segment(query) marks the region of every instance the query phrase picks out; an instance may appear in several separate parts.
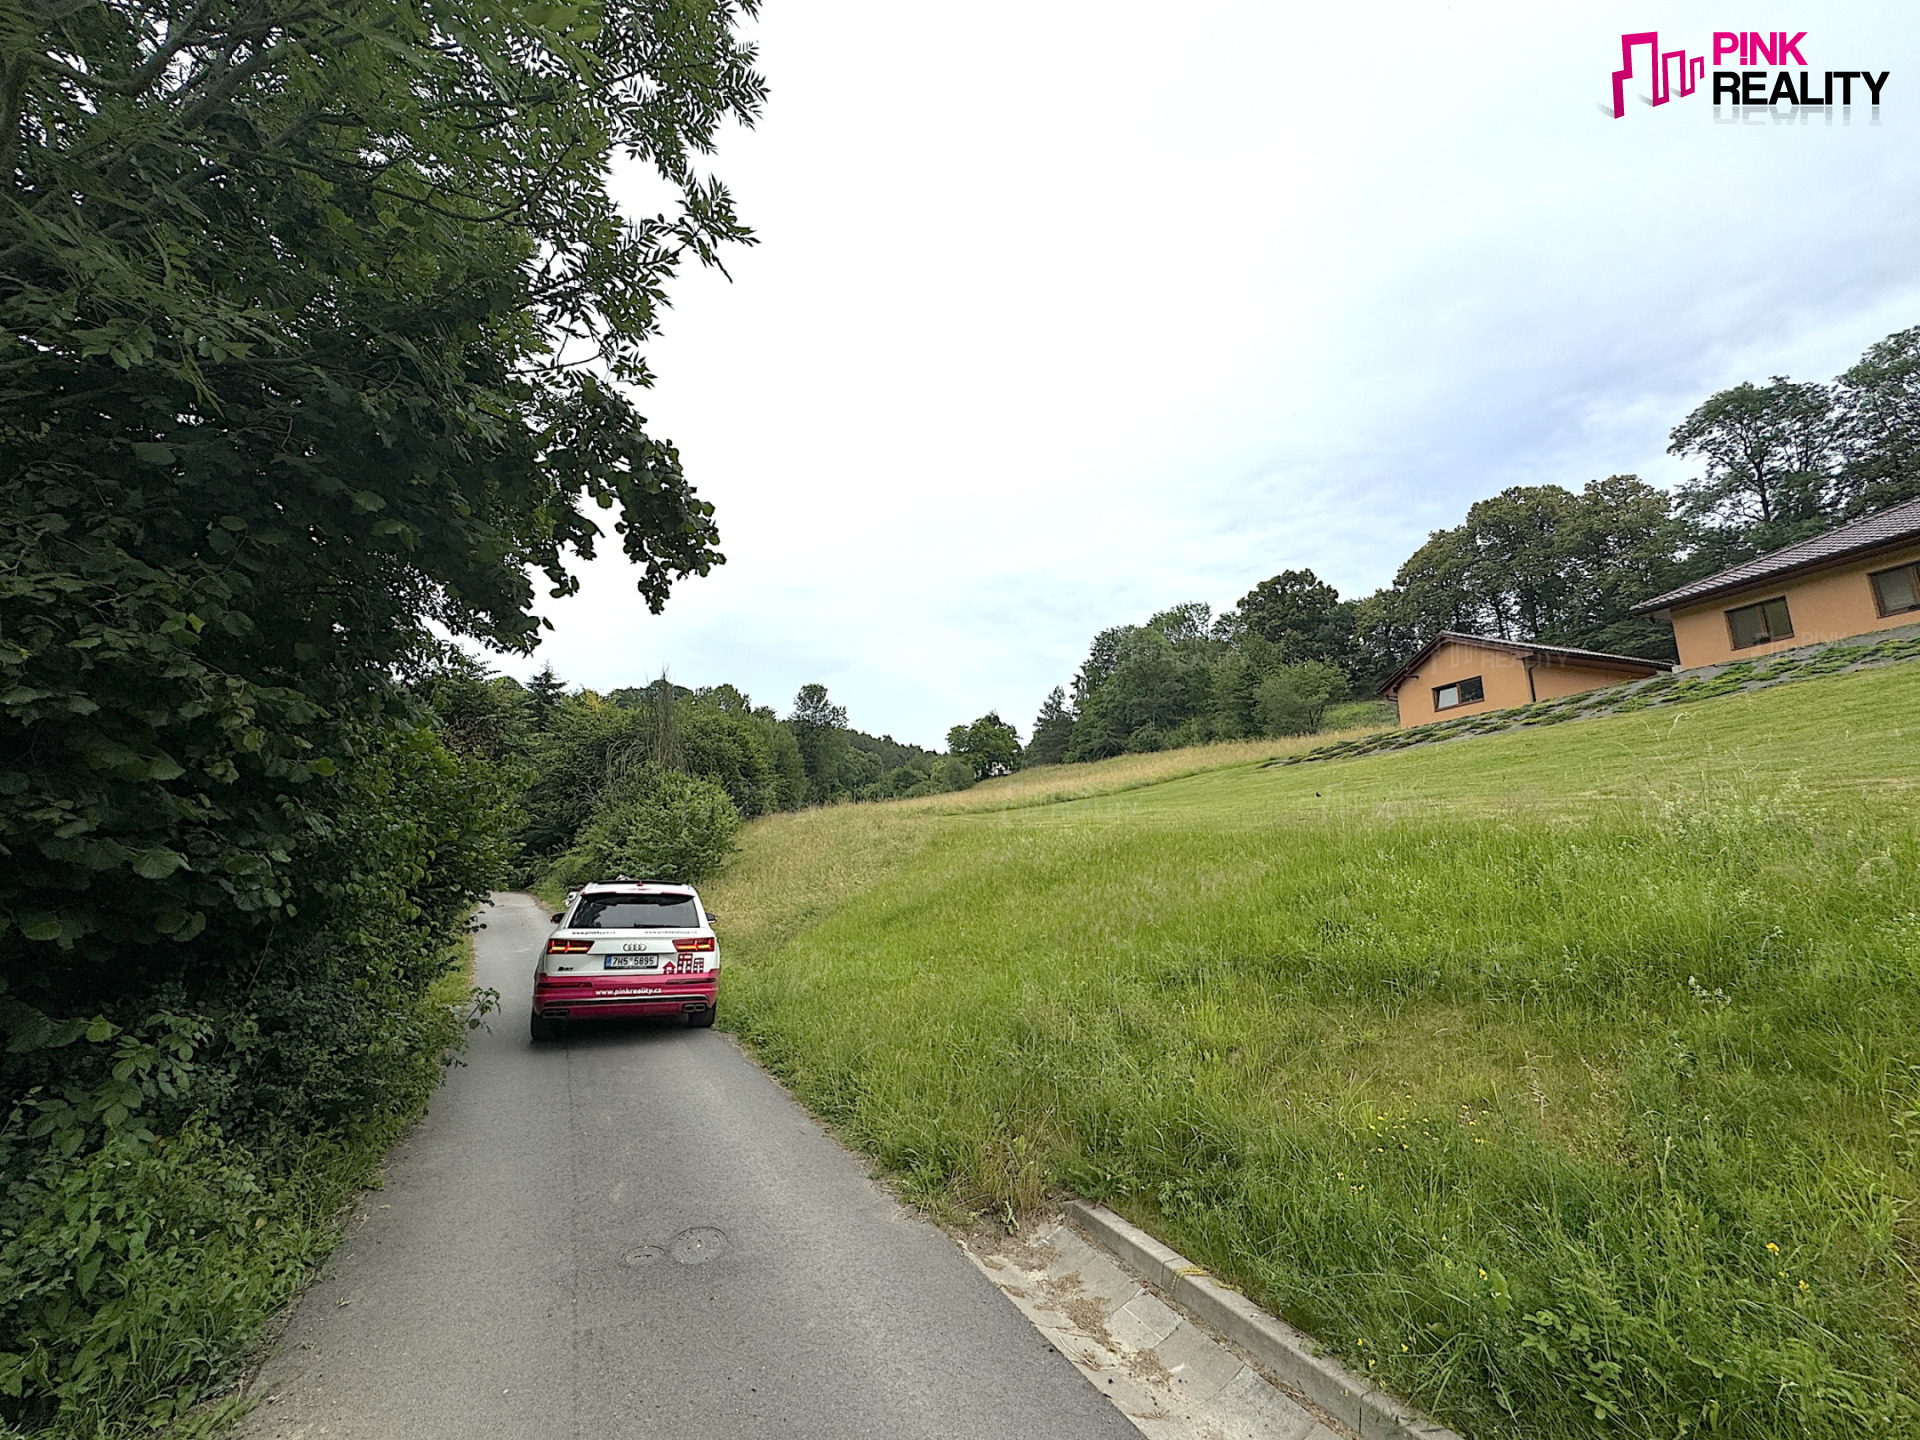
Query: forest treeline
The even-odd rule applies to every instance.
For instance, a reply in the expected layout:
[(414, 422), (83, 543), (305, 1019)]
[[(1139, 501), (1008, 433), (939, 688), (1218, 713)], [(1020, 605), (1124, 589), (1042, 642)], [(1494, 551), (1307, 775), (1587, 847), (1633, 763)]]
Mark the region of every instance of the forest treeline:
[(785, 717), (728, 684), (691, 689), (662, 678), (648, 686), (599, 692), (569, 689), (548, 667), (523, 686), (468, 659), (450, 656), (423, 687), (448, 745), (513, 788), (510, 826), (516, 875), (524, 882), (569, 884), (614, 875), (698, 881), (724, 861), (742, 821), (774, 812), (830, 803), (919, 796), (961, 789), (1017, 764), (1018, 744), (1012, 728), (988, 719), (953, 731), (948, 754), (858, 731), (820, 683), (802, 686)]
[(1312, 732), (1343, 699), (1364, 699), (1435, 634), (1450, 630), (1670, 660), (1677, 658), (1670, 626), (1631, 614), (1635, 604), (1722, 568), (1920, 494), (1920, 327), (1888, 335), (1828, 385), (1780, 378), (1734, 386), (1709, 397), (1671, 430), (1669, 453), (1697, 462), (1700, 472), (1669, 493), (1628, 474), (1596, 479), (1577, 491), (1556, 485), (1514, 487), (1471, 505), (1461, 525), (1435, 532), (1401, 565), (1390, 586), (1347, 600), (1308, 569), (1286, 571), (1265, 580), (1217, 616), (1204, 602), (1172, 606), (1141, 623), (1102, 630), (1072, 681), (1049, 694), (1021, 756), (1023, 764), (1072, 762), (1222, 739)]
[(663, 676), (651, 685), (610, 690), (570, 689), (547, 667), (524, 686), (466, 657), (450, 655), (420, 687), (447, 747), (497, 780), (506, 803), (511, 869), (518, 884), (566, 886), (616, 875), (698, 882), (725, 863), (742, 822), (771, 813), (828, 804), (916, 797), (961, 790), (1021, 764), (1017, 731), (991, 714), (951, 729), (945, 753), (854, 729), (821, 683), (802, 686), (784, 717), (729, 684), (688, 689)]

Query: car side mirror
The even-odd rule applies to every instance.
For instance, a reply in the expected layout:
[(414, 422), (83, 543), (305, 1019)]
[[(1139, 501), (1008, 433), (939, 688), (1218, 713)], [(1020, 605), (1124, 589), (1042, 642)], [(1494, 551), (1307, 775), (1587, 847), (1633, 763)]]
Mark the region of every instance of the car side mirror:
[(556, 913), (551, 916), (552, 923), (557, 924), (561, 923), (564, 918), (564, 913)]
[(717, 921), (720, 917), (713, 912), (709, 911), (706, 914), (706, 919), (710, 925)]

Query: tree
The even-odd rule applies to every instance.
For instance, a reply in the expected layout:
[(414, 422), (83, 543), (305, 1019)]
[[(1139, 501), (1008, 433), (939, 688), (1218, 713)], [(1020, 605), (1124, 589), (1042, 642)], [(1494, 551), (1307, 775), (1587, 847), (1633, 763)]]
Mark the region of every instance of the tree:
[(1020, 765), (1021, 749), (1016, 730), (991, 711), (968, 725), (951, 727), (947, 737), (949, 752), (970, 764), (975, 780), (1013, 773)]
[(1354, 606), (1341, 600), (1336, 590), (1318, 579), (1312, 570), (1286, 570), (1264, 581), (1242, 597), (1234, 611), (1240, 628), (1275, 645), (1287, 660), (1312, 659), (1343, 666), (1352, 662), (1354, 645)]
[(1254, 708), (1260, 735), (1277, 736), (1308, 734), (1318, 730), (1328, 704), (1345, 699), (1351, 692), (1346, 672), (1325, 662), (1308, 660), (1284, 664), (1259, 683)]
[(832, 703), (825, 685), (811, 683), (801, 687), (797, 694), (789, 721), (792, 725), (821, 730), (844, 730), (849, 726), (846, 708)]
[(549, 727), (535, 737), (530, 750), (534, 776), (521, 800), (520, 844), (527, 858), (537, 865), (571, 846), (608, 791), (628, 773), (646, 762), (646, 748), (636, 713), (587, 693), (565, 698), (555, 709)]
[(1242, 629), (1236, 644), (1214, 664), (1212, 675), (1212, 723), (1209, 738), (1223, 739), (1253, 737), (1267, 733), (1257, 708), (1261, 684), (1282, 665), (1282, 653), (1279, 647), (1258, 634)]
[[(1144, 625), (1104, 632), (1095, 640), (1095, 652), (1080, 674), (1085, 678), (1098, 658), (1112, 667), (1079, 705), (1067, 759), (1075, 761), (1103, 758), (1129, 751), (1151, 751), (1203, 737), (1192, 728), (1211, 709), (1213, 655), (1207, 642), (1176, 644), (1159, 628)], [(1103, 661), (1102, 648), (1110, 645), (1111, 661)]]
[(764, 730), (773, 762), (775, 806), (783, 810), (796, 810), (804, 806), (808, 799), (808, 783), (804, 759), (791, 726), (768, 718)]
[(1376, 694), (1387, 679), (1431, 637), (1426, 622), (1408, 603), (1404, 590), (1385, 586), (1355, 602), (1355, 653), (1353, 679), (1356, 692), (1365, 695)]
[(1122, 643), (1133, 627), (1115, 626), (1099, 632), (1091, 643), (1089, 653), (1073, 680), (1073, 707), (1076, 712), (1083, 710), (1094, 694), (1105, 682), (1119, 662)]
[(800, 689), (787, 722), (797, 744), (807, 782), (807, 799), (813, 803), (822, 803), (848, 791), (841, 774), (851, 749), (847, 734), (847, 710), (830, 702), (826, 686), (811, 682)]
[(662, 769), (683, 771), (688, 768), (681, 738), (678, 718), (679, 696), (664, 672), (653, 685), (648, 688), (643, 711), (647, 757), (652, 764)]
[(485, 665), (462, 652), (451, 650), (428, 676), (422, 688), (424, 697), (436, 716), (443, 741), (454, 752), (495, 764), (520, 761), (526, 756), (529, 742), (529, 696), (516, 682), (493, 674)]
[(1065, 760), (1074, 728), (1074, 715), (1067, 705), (1064, 688), (1057, 686), (1049, 693), (1036, 718), (1024, 758), (1026, 766), (1058, 764)]
[(781, 808), (770, 727), (748, 710), (729, 708), (701, 695), (681, 702), (679, 728), (685, 771), (721, 785), (742, 815), (749, 818)]
[(1671, 431), (1669, 452), (1677, 456), (1698, 456), (1705, 462), (1704, 473), (1679, 486), (1682, 511), (1714, 528), (1752, 537), (1755, 549), (1771, 548), (1828, 526), (1837, 510), (1836, 437), (1833, 393), (1825, 386), (1774, 377), (1764, 387), (1745, 382), (1711, 396)]
[[(0, 83), (0, 619), (0, 753), (29, 759), (0, 793), (2, 971), (35, 976), (36, 997), (135, 983), (117, 948), (141, 946), (157, 976), (190, 963), (250, 965), (311, 884), (301, 837), (329, 823), (326, 778), (402, 705), (395, 676), (418, 668), (442, 631), (525, 652), (538, 635), (532, 574), (561, 594), (577, 586), (568, 564), (604, 537), (590, 512), (608, 509), (649, 607), (660, 608), (675, 580), (719, 564), (712, 513), (627, 398), (648, 376), (642, 354), (677, 266), (747, 237), (724, 189), (693, 168), (726, 120), (752, 121), (765, 90), (734, 28), (752, 1), (609, 0), (595, 9), (382, 0), (30, 3), (8, 11)], [(671, 213), (628, 222), (604, 185), (615, 150), (655, 168)]]
[[(323, 1135), (361, 1146), (430, 1090), (457, 1022), (425, 999), (485, 890), (504, 881), (506, 786), (487, 749), (513, 740), (475, 705), (436, 714), (431, 674), (449, 636), (526, 654), (540, 633), (535, 586), (571, 591), (576, 559), (617, 542), (656, 611), (677, 581), (720, 563), (712, 512), (632, 400), (675, 267), (745, 238), (724, 189), (694, 170), (728, 120), (751, 121), (764, 90), (735, 28), (754, 0), (567, 0), (527, 5), (468, 0), (14, 0), (0, 8), (0, 853), (0, 1116), (0, 1234), (18, 1237), (52, 1214), (141, 1215), (154, 1237), (197, 1233), (205, 1293), (242, 1294), (266, 1244), (217, 1198), (277, 1194)], [(110, 1416), (184, 1413), (194, 1394), (156, 1395), (171, 1375), (203, 1388), (243, 1346), (251, 1304), (202, 1306), (186, 1322), (151, 1253), (46, 1249), (40, 1274), (5, 1265), (0, 1430), (98, 1431)], [(657, 172), (663, 214), (628, 221), (604, 184), (615, 153)], [(98, 1099), (100, 1123), (30, 1134), (35, 1095)], [(151, 1043), (164, 1068), (113, 1058)], [(156, 1343), (192, 1364), (142, 1364)]]
[(1920, 496), (1920, 326), (1890, 335), (1872, 346), (1837, 381), (1840, 444), (1844, 455), (1843, 486), (1849, 514), (1866, 514)]
[(1671, 589), (1696, 576), (1679, 557), (1689, 541), (1685, 525), (1673, 515), (1668, 495), (1631, 475), (1614, 475), (1587, 483), (1554, 542), (1562, 564), (1575, 579), (1560, 613), (1537, 638), (1547, 642), (1659, 659), (1678, 659), (1671, 626), (1632, 613), (1633, 605)]
[(564, 682), (554, 673), (551, 663), (546, 663), (529, 681), (526, 687), (530, 702), (530, 718), (534, 729), (544, 731), (549, 726), (554, 708), (567, 692)]
[(1213, 619), (1210, 605), (1203, 602), (1187, 602), (1157, 613), (1148, 620), (1147, 625), (1159, 631), (1176, 645), (1193, 645), (1206, 641), (1213, 634)]

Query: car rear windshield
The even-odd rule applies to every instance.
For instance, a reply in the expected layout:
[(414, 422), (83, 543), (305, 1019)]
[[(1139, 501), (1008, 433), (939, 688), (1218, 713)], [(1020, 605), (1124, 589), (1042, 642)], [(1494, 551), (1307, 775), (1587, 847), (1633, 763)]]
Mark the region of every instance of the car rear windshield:
[(694, 928), (700, 924), (693, 896), (685, 893), (634, 894), (611, 892), (584, 895), (580, 900), (571, 920), (571, 929)]

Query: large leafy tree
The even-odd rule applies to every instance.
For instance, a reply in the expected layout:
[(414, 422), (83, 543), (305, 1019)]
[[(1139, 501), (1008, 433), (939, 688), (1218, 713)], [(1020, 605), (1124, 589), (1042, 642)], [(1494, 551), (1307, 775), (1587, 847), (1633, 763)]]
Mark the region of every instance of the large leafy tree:
[[(672, 446), (648, 434), (628, 395), (648, 378), (642, 351), (677, 265), (746, 238), (723, 188), (697, 166), (725, 119), (752, 120), (764, 88), (735, 26), (755, 0), (556, 0), (529, 7), (476, 0), (18, 0), (0, 9), (0, 697), (0, 751), (25, 762), (0, 773), (0, 943), (7, 972), (87, 981), (77, 940), (92, 958), (209, 933), (196, 955), (239, 953), (211, 942), (284, 919), (300, 881), (294, 856), (330, 814), (329, 779), (365, 748), (358, 735), (401, 705), (393, 680), (432, 648), (432, 628), (522, 650), (537, 638), (531, 573), (570, 591), (569, 554), (591, 555), (606, 513), (656, 610), (675, 579), (719, 562), (710, 507), (691, 490)], [(672, 203), (651, 218), (623, 217), (604, 182), (620, 156), (653, 168)]]
[(1892, 334), (1870, 347), (1857, 363), (1838, 377), (1844, 488), (1850, 511), (1863, 514), (1920, 496), (1920, 326)]
[(1021, 745), (1015, 728), (1001, 720), (997, 713), (991, 711), (970, 724), (951, 727), (947, 737), (949, 753), (969, 763), (976, 780), (1012, 773), (1021, 763)]
[(848, 716), (845, 708), (832, 702), (824, 685), (810, 682), (798, 691), (787, 725), (795, 740), (806, 777), (807, 800), (821, 804), (848, 789), (844, 773), (852, 752), (848, 736)]
[(1278, 647), (1286, 661), (1313, 660), (1339, 666), (1352, 665), (1354, 658), (1354, 612), (1352, 603), (1342, 601), (1336, 589), (1320, 580), (1311, 569), (1284, 571), (1261, 582), (1240, 600), (1235, 611), (1240, 627)]
[(1682, 511), (1714, 528), (1752, 537), (1754, 549), (1768, 549), (1826, 528), (1837, 505), (1837, 443), (1833, 393), (1827, 386), (1774, 376), (1764, 387), (1747, 381), (1709, 397), (1671, 431), (1669, 450), (1673, 455), (1696, 457), (1703, 463), (1703, 473), (1681, 484), (1679, 495)]

